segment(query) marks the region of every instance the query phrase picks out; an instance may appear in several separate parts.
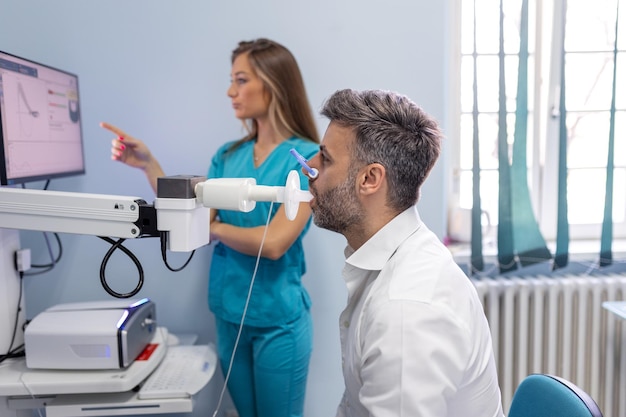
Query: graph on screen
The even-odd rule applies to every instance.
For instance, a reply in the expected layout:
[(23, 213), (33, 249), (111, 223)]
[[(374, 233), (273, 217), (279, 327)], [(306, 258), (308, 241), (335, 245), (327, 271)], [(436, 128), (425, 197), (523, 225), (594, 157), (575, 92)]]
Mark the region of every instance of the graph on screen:
[(3, 185), (84, 173), (84, 159), (78, 81), (78, 77), (74, 74), (5, 53), (0, 52), (0, 136), (3, 156), (1, 170)]

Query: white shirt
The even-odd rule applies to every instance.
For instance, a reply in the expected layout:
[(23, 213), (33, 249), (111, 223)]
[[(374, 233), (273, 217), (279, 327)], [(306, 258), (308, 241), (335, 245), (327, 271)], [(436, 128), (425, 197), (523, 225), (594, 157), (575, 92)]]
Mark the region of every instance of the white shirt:
[(421, 221), (416, 208), (412, 207), (393, 219), (356, 251), (347, 246), (345, 251), (346, 259), (343, 275), (348, 291), (348, 303), (340, 318), (340, 331), (345, 391), (337, 412), (339, 417), (462, 417), (499, 417), (503, 414), (490, 332), (481, 303), (471, 282), (454, 261), (449, 251)]

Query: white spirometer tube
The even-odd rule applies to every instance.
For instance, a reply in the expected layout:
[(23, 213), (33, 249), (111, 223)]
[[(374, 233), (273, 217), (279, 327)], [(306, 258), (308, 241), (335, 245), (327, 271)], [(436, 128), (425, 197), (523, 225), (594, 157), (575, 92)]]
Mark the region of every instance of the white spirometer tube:
[(299, 173), (293, 169), (288, 175), (285, 186), (272, 186), (256, 185), (255, 178), (213, 178), (196, 184), (195, 189), (196, 198), (203, 206), (215, 209), (230, 210), (245, 212), (251, 212), (255, 207), (257, 202), (279, 202), (285, 205), (286, 214), (289, 220), (294, 220), (298, 211), (299, 203), (312, 200), (312, 194), (308, 191), (300, 189)]

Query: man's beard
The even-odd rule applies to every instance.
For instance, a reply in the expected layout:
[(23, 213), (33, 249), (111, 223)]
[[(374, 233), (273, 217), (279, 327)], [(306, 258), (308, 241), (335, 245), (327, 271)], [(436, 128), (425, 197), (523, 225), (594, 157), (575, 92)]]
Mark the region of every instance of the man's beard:
[(312, 208), (313, 214), (313, 221), (319, 227), (336, 232), (342, 233), (356, 224), (359, 224), (363, 216), (362, 206), (357, 197), (354, 189), (356, 176), (356, 172), (352, 172), (344, 182), (336, 187), (319, 194), (314, 194), (315, 198), (315, 203)]

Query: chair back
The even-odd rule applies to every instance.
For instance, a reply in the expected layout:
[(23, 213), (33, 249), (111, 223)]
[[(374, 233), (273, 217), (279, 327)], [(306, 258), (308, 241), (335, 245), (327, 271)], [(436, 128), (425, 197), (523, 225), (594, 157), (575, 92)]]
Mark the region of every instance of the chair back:
[(545, 374), (531, 374), (522, 381), (515, 391), (507, 417), (603, 417), (601, 410), (591, 396), (571, 382), (559, 377)]

